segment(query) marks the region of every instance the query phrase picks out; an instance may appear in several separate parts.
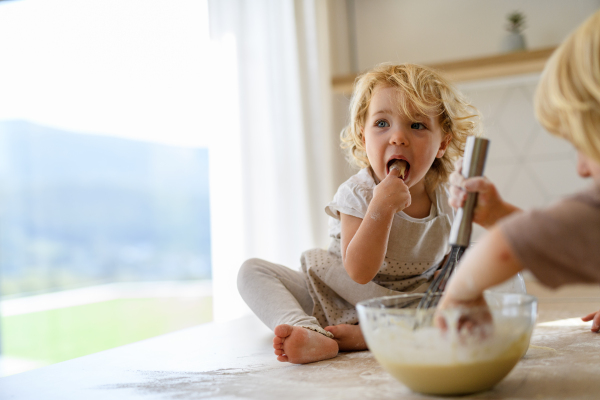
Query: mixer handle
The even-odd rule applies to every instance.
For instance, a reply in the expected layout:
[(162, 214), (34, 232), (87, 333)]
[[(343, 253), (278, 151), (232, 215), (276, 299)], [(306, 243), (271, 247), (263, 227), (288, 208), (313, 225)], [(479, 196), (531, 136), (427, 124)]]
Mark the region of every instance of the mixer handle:
[[(465, 248), (469, 246), (472, 229), (473, 212), (477, 202), (477, 193), (468, 193), (464, 206), (458, 209), (456, 216), (451, 229), (449, 243), (452, 245), (460, 246)], [(471, 136), (467, 138), (462, 167), (462, 175), (467, 178), (483, 175), (490, 140)]]

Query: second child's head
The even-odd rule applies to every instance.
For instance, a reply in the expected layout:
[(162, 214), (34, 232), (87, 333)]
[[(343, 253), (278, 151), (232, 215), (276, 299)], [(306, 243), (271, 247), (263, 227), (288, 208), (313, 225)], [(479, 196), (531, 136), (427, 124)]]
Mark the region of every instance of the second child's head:
[(380, 182), (388, 175), (390, 165), (394, 159), (403, 159), (408, 163), (404, 182), (410, 187), (423, 183), (432, 191), (440, 182), (446, 182), (453, 169), (454, 161), (463, 154), (467, 136), (479, 134), (479, 112), (464, 100), (458, 91), (436, 72), (426, 67), (410, 64), (393, 65), (381, 64), (357, 79), (350, 107), (350, 124), (341, 132), (342, 147), (348, 150), (350, 161), (361, 168), (371, 167)]
[(592, 178), (600, 186), (600, 10), (588, 19), (559, 46), (546, 65), (535, 95), (535, 105), (536, 115), (541, 124), (551, 133), (564, 138), (571, 142), (578, 151), (578, 171), (581, 176)]

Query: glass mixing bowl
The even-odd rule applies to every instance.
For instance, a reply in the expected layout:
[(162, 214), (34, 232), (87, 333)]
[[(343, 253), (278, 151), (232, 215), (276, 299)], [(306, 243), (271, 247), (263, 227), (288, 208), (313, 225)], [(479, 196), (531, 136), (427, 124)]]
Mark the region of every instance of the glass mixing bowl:
[(521, 273), (518, 273), (511, 278), (504, 282), (489, 289), (489, 290), (493, 292), (504, 293), (514, 293), (527, 294), (525, 281)]
[[(435, 309), (417, 311), (416, 307), (423, 294), (407, 294), (378, 298), (357, 303), (360, 326), (369, 348), (384, 369), (415, 392), (440, 395), (455, 395), (472, 393), (490, 389), (504, 378), (527, 351), (536, 316), (537, 302), (535, 297), (524, 294), (486, 291), (485, 296), (488, 307), (458, 308), (444, 310), (434, 317)], [(441, 329), (435, 325), (434, 318), (444, 318), (447, 328)]]

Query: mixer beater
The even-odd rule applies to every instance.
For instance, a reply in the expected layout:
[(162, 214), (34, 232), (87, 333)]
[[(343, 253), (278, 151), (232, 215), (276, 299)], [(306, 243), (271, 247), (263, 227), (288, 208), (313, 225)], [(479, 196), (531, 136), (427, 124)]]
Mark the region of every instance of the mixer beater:
[[(477, 193), (468, 193), (464, 206), (458, 210), (452, 225), (449, 241), (451, 248), (450, 255), (440, 270), (438, 275), (434, 279), (422, 298), (417, 309), (427, 309), (437, 306), (441, 296), (450, 277), (464, 252), (469, 245), (472, 229), (473, 212), (477, 201)], [(489, 143), (488, 139), (473, 137), (467, 138), (462, 167), (462, 173), (465, 178), (478, 176), (482, 176), (488, 151)]]

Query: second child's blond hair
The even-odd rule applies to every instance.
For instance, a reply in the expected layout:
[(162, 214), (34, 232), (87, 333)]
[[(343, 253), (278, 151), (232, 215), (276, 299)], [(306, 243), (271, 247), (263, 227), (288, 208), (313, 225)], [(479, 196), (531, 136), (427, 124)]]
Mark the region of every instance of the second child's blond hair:
[(600, 163), (600, 10), (589, 18), (561, 44), (551, 57), (544, 70), (535, 95), (535, 109), (536, 115), (543, 127), (551, 133), (564, 138), (570, 142), (578, 149), (596, 161)]
[(436, 158), (426, 176), (426, 184), (432, 191), (440, 182), (446, 182), (454, 168), (454, 161), (463, 154), (467, 137), (473, 135), (479, 135), (480, 117), (477, 109), (465, 101), (461, 94), (446, 80), (435, 71), (429, 68), (412, 64), (393, 65), (389, 64), (381, 64), (357, 78), (350, 106), (350, 122), (341, 133), (341, 147), (347, 150), (349, 162), (361, 168), (370, 167), (366, 152), (363, 135), (369, 106), (374, 92), (378, 87), (388, 87), (397, 88), (402, 95), (398, 106), (405, 115), (416, 120), (417, 114), (437, 116), (441, 127), (443, 137), (450, 134), (450, 142), (442, 158)]

